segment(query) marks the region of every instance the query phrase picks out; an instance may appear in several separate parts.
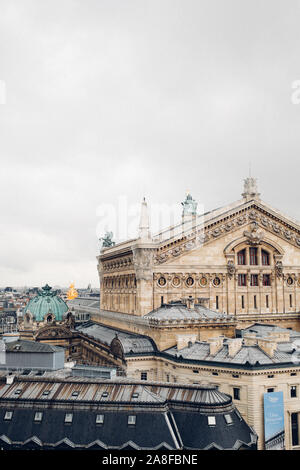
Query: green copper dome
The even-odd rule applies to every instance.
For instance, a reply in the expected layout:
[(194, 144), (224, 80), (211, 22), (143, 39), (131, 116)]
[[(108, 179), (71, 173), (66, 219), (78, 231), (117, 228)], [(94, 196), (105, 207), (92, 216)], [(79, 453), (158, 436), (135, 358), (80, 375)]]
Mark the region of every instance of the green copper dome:
[(27, 305), (24, 310), (24, 314), (29, 313), (33, 316), (33, 320), (37, 322), (44, 321), (46, 315), (53, 315), (56, 321), (60, 321), (64, 320), (65, 315), (68, 310), (67, 304), (57, 295), (57, 291), (52, 291), (52, 288), (47, 284), (46, 286), (42, 287), (42, 291), (39, 291), (37, 295), (29, 301)]

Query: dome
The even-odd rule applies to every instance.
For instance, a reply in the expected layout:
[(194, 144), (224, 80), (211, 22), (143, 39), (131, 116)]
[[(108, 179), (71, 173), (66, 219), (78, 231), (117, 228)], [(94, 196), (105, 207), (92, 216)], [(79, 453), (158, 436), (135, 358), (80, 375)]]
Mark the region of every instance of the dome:
[(42, 287), (42, 291), (38, 291), (38, 295), (30, 300), (24, 310), (24, 316), (28, 313), (32, 315), (33, 321), (40, 322), (45, 321), (45, 316), (50, 315), (57, 321), (63, 321), (65, 317), (66, 312), (69, 310), (67, 304), (57, 295), (57, 291), (52, 291), (52, 287), (47, 285)]

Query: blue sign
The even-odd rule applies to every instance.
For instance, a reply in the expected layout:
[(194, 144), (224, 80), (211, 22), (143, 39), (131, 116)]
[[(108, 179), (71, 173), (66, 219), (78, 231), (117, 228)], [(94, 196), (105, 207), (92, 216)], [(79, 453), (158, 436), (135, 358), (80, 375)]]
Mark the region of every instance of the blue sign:
[(284, 411), (283, 392), (278, 392), (264, 393), (264, 420), (265, 442), (265, 450), (279, 450), (284, 449)]

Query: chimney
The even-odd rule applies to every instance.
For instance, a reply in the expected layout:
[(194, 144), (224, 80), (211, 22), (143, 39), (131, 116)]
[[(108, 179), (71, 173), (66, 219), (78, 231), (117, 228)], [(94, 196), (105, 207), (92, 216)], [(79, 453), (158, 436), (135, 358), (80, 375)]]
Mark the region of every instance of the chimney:
[(190, 334), (188, 335), (177, 335), (177, 349), (178, 351), (187, 347), (189, 347), (196, 342), (197, 336), (196, 334)]
[(269, 340), (265, 338), (258, 338), (257, 340), (257, 344), (269, 357), (273, 357), (274, 355), (274, 353), (277, 349), (277, 343), (271, 340)]
[(233, 357), (241, 350), (243, 343), (243, 339), (241, 338), (237, 338), (233, 339), (230, 339), (228, 342), (228, 353), (229, 357)]
[(189, 310), (194, 310), (195, 308), (195, 299), (191, 296), (190, 296), (186, 299), (186, 305)]
[(290, 332), (272, 332), (268, 334), (268, 339), (270, 339), (278, 343), (285, 342), (290, 342)]
[(248, 333), (243, 337), (244, 341), (244, 345), (247, 346), (253, 346), (257, 345), (257, 342), (256, 333)]
[(212, 338), (207, 341), (209, 343), (210, 347), (210, 355), (214, 356), (215, 355), (221, 350), (223, 346), (223, 342), (224, 338), (220, 336), (221, 337), (216, 338)]

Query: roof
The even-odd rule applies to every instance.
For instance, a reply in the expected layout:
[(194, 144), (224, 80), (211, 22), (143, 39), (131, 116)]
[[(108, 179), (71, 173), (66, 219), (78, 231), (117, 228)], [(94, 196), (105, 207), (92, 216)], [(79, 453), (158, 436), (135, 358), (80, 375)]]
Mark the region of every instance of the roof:
[(289, 333), (291, 339), (300, 339), (300, 332), (297, 331), (292, 329), (287, 328), (283, 328), (275, 325), (263, 324), (256, 323), (246, 328), (242, 329), (239, 330), (240, 334), (243, 336), (248, 333), (255, 333), (258, 335), (256, 336), (264, 337), (270, 334), (271, 333)]
[(149, 337), (126, 332), (96, 323), (91, 321), (76, 327), (76, 330), (83, 334), (95, 339), (99, 341), (105, 345), (110, 346), (112, 341), (117, 338), (121, 343), (124, 354), (141, 353), (150, 353), (156, 351), (156, 347), (154, 341)]
[(267, 354), (257, 345), (249, 346), (243, 344), (233, 357), (229, 353), (228, 342), (232, 340), (224, 338), (223, 347), (214, 355), (210, 355), (210, 343), (202, 341), (197, 341), (193, 344), (179, 350), (175, 346), (164, 351), (163, 355), (188, 361), (212, 363), (222, 365), (248, 366), (279, 365), (288, 363), (291, 365), (295, 365), (293, 354), (295, 351), (293, 344), (291, 342), (277, 343), (277, 348), (272, 358)]
[(69, 310), (67, 305), (62, 298), (57, 295), (57, 291), (52, 291), (52, 288), (46, 284), (38, 294), (29, 301), (24, 310), (23, 315), (26, 315), (26, 313), (30, 313), (33, 317), (34, 320), (38, 322), (43, 321), (46, 315), (51, 314), (55, 316), (56, 321), (62, 321), (67, 311)]
[(95, 299), (96, 298), (89, 298), (81, 297), (77, 297), (77, 298), (70, 300), (67, 301), (67, 304), (71, 310), (73, 306), (75, 308), (82, 307), (95, 308), (99, 310), (100, 306), (100, 302), (99, 297)]
[[(214, 447), (228, 449), (256, 447), (257, 436), (237, 412), (230, 396), (220, 392), (213, 386), (204, 387), (191, 385), (165, 384), (114, 379), (114, 380), (75, 378), (69, 379), (16, 377), (12, 384), (6, 384), (5, 376), (0, 381), (0, 446), (6, 448), (43, 448), (48, 449), (67, 448), (90, 449), (94, 448), (105, 449), (201, 449)], [(211, 429), (206, 416), (214, 416), (216, 423)], [(34, 421), (36, 411), (42, 413), (40, 423)], [(135, 416), (135, 425), (128, 425), (128, 416)], [(71, 422), (65, 423), (66, 412), (72, 414)], [(6, 411), (13, 411), (10, 420), (4, 419)], [(102, 415), (102, 424), (97, 424), (96, 417)], [(226, 415), (231, 417), (232, 424), (228, 425)]]
[(6, 352), (23, 353), (45, 353), (60, 352), (64, 351), (64, 348), (50, 344), (33, 341), (25, 340), (17, 340), (15, 341), (5, 342), (5, 348)]
[(233, 316), (231, 315), (224, 314), (209, 309), (203, 306), (196, 304), (193, 309), (188, 309), (186, 305), (179, 302), (172, 304), (165, 304), (162, 306), (143, 316), (146, 320), (147, 318), (163, 320), (177, 320), (186, 319), (207, 320), (211, 320), (218, 319), (227, 320)]

